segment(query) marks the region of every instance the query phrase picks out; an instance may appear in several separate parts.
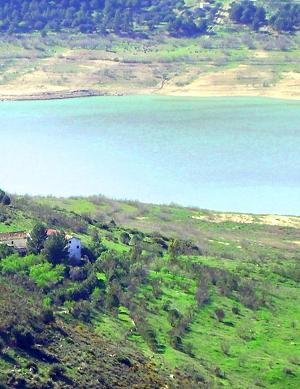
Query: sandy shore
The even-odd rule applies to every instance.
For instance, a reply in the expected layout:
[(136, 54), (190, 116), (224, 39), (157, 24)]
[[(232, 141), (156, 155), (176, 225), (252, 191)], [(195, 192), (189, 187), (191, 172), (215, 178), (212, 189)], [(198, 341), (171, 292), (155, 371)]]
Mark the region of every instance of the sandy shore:
[(138, 95), (149, 95), (187, 97), (201, 97), (205, 98), (224, 97), (264, 97), (287, 100), (300, 100), (300, 88), (298, 93), (276, 90), (243, 89), (236, 87), (237, 88), (228, 89), (212, 88), (204, 90), (182, 89), (177, 89), (167, 88), (164, 90), (144, 90), (146, 89), (131, 91), (126, 90), (118, 92), (114, 91), (80, 90), (52, 91), (46, 92), (36, 92), (28, 94), (24, 93), (12, 94), (2, 94), (0, 90), (0, 101), (20, 101), (43, 100), (53, 100), (77, 98), (82, 97), (105, 96), (115, 96)]
[(0, 95), (0, 101), (24, 101), (47, 100), (55, 100), (77, 98), (81, 97), (110, 96), (118, 96), (135, 95), (139, 94), (144, 95), (155, 95), (185, 97), (201, 97), (205, 98), (224, 97), (266, 97), (287, 100), (300, 100), (300, 95), (297, 95), (285, 93), (266, 93), (246, 92), (234, 93), (231, 91), (221, 91), (197, 93), (181, 91), (176, 91), (153, 92), (149, 91), (147, 92), (143, 91), (140, 93), (128, 93), (127, 91), (117, 93), (113, 92), (112, 93), (89, 90), (76, 90), (72, 91), (63, 91), (65, 92), (57, 91), (28, 94), (8, 95)]
[(64, 99), (93, 96), (148, 95), (180, 96), (193, 97), (268, 97), (280, 99), (296, 100), (300, 100), (300, 73), (292, 72), (283, 73), (281, 79), (274, 83), (265, 84), (261, 82), (269, 76), (263, 72), (257, 73), (255, 78), (249, 76), (249, 67), (246, 65), (241, 65), (236, 68), (216, 72), (206, 73), (198, 76), (190, 82), (181, 86), (177, 77), (175, 77), (154, 87), (146, 87), (140, 83), (133, 85), (129, 82), (118, 85), (113, 85), (105, 84), (100, 90), (99, 86), (91, 85), (87, 85), (87, 88), (81, 88), (81, 82), (78, 82), (72, 90), (65, 86), (57, 87), (53, 85), (44, 83), (42, 87), (26, 82), (13, 85), (1, 86), (0, 91), (0, 100), (39, 100)]
[[(0, 91), (0, 101), (16, 101), (37, 100), (49, 100), (68, 99), (82, 97), (103, 96), (110, 95), (110, 94), (98, 91), (90, 90), (71, 90), (69, 91), (54, 91), (26, 94), (3, 94), (2, 95)], [(118, 94), (111, 94), (114, 95), (120, 95)]]

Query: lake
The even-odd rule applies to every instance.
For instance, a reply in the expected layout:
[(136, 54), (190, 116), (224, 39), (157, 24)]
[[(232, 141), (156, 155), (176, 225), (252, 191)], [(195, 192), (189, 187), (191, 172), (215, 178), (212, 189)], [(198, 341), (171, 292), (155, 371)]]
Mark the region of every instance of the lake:
[(300, 102), (262, 98), (192, 98), (148, 96), (128, 96), (124, 97), (97, 97), (46, 101), (0, 102), (0, 128), (1, 150), (0, 186), (10, 192), (61, 196), (103, 194), (111, 198), (130, 199), (158, 203), (175, 203), (216, 210), (261, 213), (300, 214)]

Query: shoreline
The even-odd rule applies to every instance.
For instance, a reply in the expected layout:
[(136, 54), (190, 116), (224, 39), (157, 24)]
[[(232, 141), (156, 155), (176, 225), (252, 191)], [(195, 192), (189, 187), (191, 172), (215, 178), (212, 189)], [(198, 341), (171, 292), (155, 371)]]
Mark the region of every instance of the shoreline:
[(10, 94), (0, 95), (0, 101), (4, 102), (7, 101), (34, 101), (61, 100), (86, 97), (115, 96), (132, 96), (136, 95), (153, 96), (179, 97), (210, 98), (228, 98), (232, 97), (241, 98), (245, 97), (270, 98), (281, 100), (300, 101), (300, 95), (273, 93), (254, 93), (260, 91), (249, 91), (249, 93), (236, 93), (232, 91), (228, 93), (216, 91), (216, 93), (206, 92), (205, 91), (197, 93), (182, 91), (176, 90), (178, 91), (156, 90), (149, 91), (142, 90), (140, 92), (130, 92), (126, 91), (122, 92), (112, 92), (83, 89), (77, 90), (54, 91), (26, 94)]
[(91, 90), (72, 90), (68, 91), (62, 91), (44, 92), (31, 94), (9, 95), (0, 95), (0, 101), (4, 102), (5, 101), (35, 101), (60, 100), (76, 98), (87, 97), (111, 96), (120, 96), (123, 94), (112, 94)]

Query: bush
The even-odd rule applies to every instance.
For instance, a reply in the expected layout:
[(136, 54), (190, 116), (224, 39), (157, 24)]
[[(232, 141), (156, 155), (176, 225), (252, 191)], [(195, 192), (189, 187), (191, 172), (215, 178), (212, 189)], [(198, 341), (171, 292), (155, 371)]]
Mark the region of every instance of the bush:
[(237, 307), (232, 307), (232, 313), (236, 315), (239, 315), (240, 313), (240, 309)]
[(50, 287), (58, 283), (64, 279), (65, 265), (58, 265), (53, 267), (50, 263), (46, 262), (39, 264), (35, 265), (30, 268), (29, 276), (39, 287), (44, 288)]
[(54, 322), (55, 319), (53, 311), (50, 309), (45, 309), (42, 313), (42, 320), (44, 324), (48, 324)]
[(49, 377), (53, 379), (55, 381), (59, 380), (63, 377), (65, 373), (65, 369), (62, 365), (58, 364), (52, 366), (49, 371)]
[(11, 201), (10, 197), (2, 190), (0, 188), (0, 203), (3, 203), (1, 204), (8, 206), (6, 205), (10, 205)]
[(86, 301), (81, 301), (77, 303), (76, 303), (73, 309), (72, 315), (77, 319), (78, 319), (85, 322), (89, 322), (91, 321), (92, 311), (90, 302)]
[(229, 342), (224, 340), (221, 344), (221, 349), (224, 354), (228, 356), (229, 356), (230, 352), (230, 346)]
[(33, 255), (34, 254), (23, 257), (21, 257), (17, 254), (12, 254), (1, 261), (0, 265), (1, 271), (2, 269), (3, 274), (14, 274), (23, 271), (27, 272), (29, 268), (40, 263), (43, 259), (41, 257)]
[(87, 276), (87, 272), (84, 268), (80, 267), (72, 267), (69, 272), (69, 276), (72, 281), (83, 281)]
[(222, 322), (225, 317), (225, 314), (223, 310), (221, 309), (216, 309), (215, 312), (216, 317), (218, 320), (218, 321)]
[(129, 234), (128, 233), (124, 231), (124, 232), (121, 233), (119, 239), (120, 243), (127, 245), (130, 243), (130, 239), (131, 239)]
[(2, 353), (5, 347), (5, 343), (4, 342), (1, 337), (0, 339), (0, 355)]
[(5, 244), (0, 244), (0, 260), (7, 257), (8, 256), (12, 255), (14, 251), (13, 248)]
[(30, 330), (25, 327), (21, 325), (18, 325), (13, 328), (12, 333), (15, 339), (16, 345), (21, 348), (27, 350), (31, 348), (34, 345), (35, 341), (34, 337)]

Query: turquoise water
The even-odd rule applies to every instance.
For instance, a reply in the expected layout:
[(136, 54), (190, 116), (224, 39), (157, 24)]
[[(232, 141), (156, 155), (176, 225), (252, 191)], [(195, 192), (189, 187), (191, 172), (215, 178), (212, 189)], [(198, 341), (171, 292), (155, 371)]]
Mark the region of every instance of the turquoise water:
[(66, 100), (18, 102), (0, 102), (1, 165), (0, 172), (0, 186), (11, 192), (35, 194), (51, 194), (60, 196), (100, 194), (115, 198), (137, 199), (145, 202), (166, 203), (172, 202), (216, 210), (264, 213), (300, 214), (300, 102), (258, 98), (192, 98), (131, 96), (127, 97), (97, 97)]

